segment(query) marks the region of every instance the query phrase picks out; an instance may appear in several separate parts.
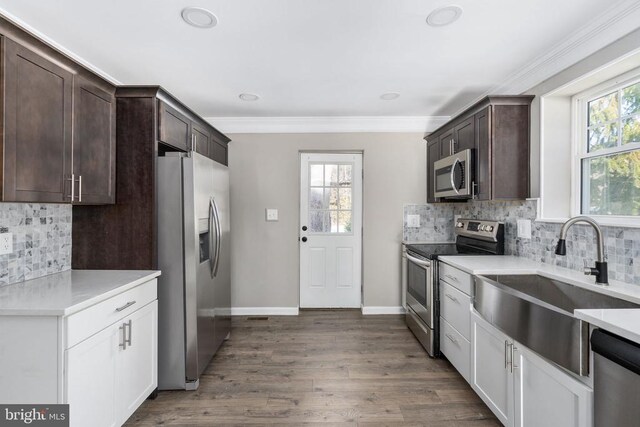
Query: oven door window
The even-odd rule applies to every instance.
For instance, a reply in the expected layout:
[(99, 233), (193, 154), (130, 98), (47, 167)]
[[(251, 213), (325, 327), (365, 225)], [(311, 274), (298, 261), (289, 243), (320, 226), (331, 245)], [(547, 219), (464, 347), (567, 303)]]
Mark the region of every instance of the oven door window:
[(422, 267), (410, 261), (407, 264), (408, 271), (407, 278), (407, 286), (409, 294), (421, 305), (426, 308), (428, 308), (427, 297), (427, 282), (428, 284), (427, 271)]

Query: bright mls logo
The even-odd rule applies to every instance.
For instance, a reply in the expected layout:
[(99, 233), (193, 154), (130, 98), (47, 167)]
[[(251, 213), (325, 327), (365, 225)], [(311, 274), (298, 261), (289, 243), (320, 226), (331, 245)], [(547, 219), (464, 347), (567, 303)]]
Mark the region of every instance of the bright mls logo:
[(23, 426), (27, 425), (31, 426), (46, 427), (69, 427), (69, 405), (65, 404), (52, 404), (50, 405), (0, 405), (0, 427)]

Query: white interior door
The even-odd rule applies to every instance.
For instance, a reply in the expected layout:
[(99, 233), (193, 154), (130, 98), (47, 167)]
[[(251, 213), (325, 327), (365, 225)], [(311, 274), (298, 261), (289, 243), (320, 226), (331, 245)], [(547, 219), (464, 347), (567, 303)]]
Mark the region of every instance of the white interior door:
[(300, 308), (359, 308), (361, 303), (362, 211), (362, 154), (301, 153), (300, 242)]

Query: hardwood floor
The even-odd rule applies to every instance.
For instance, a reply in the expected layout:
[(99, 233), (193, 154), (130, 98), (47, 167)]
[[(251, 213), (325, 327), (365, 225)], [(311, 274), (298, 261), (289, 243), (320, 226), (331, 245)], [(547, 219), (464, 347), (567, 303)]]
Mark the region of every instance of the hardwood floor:
[(393, 426), (397, 425), (446, 427), (457, 426), (500, 426), (499, 422), (465, 381), (445, 359), (430, 359), (404, 323), (403, 316), (362, 316), (359, 310), (302, 310), (299, 316), (270, 317), (266, 319), (234, 318), (231, 338), (225, 343), (203, 375), (197, 391), (160, 392), (157, 400), (147, 400), (130, 419), (126, 426), (173, 425), (221, 426), (226, 425), (317, 425), (356, 426)]

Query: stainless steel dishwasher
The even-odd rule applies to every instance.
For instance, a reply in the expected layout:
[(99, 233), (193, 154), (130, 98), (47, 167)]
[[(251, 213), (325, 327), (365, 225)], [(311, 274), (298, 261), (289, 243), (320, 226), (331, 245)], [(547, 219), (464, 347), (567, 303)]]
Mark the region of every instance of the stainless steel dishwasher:
[(637, 427), (640, 422), (640, 373), (640, 345), (605, 331), (597, 329), (592, 333), (591, 340), (592, 349), (595, 355), (594, 378), (594, 409), (595, 427), (615, 426), (620, 427)]

